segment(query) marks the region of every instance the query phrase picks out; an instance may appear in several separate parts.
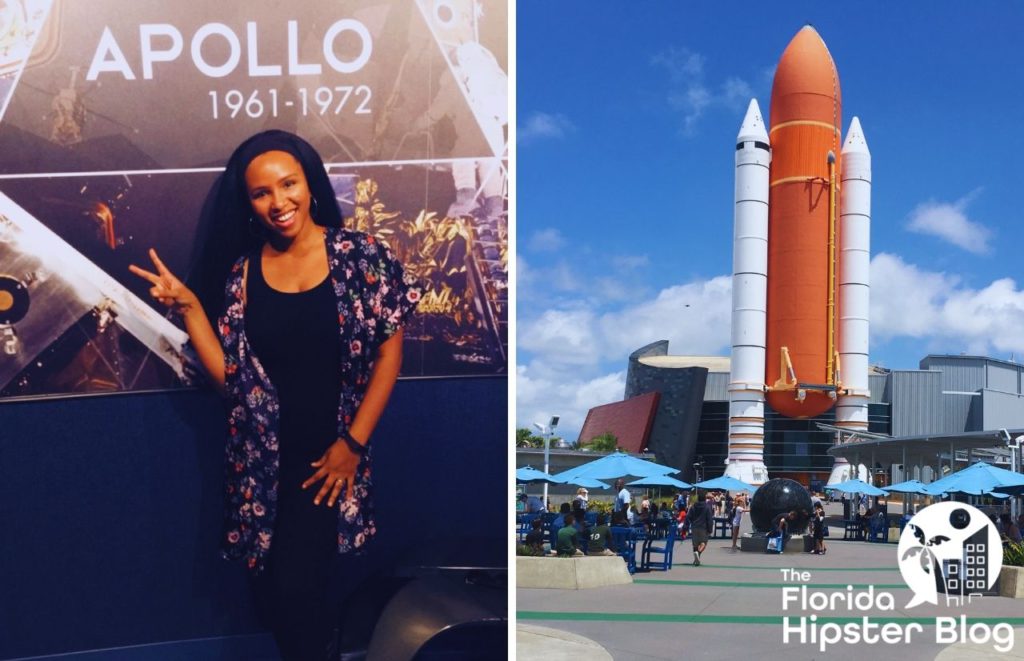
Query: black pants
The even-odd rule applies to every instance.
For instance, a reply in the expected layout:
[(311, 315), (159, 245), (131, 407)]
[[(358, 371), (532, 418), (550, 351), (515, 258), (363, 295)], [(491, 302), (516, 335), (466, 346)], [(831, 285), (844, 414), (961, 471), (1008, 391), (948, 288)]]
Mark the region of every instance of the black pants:
[(305, 492), (285, 484), (287, 477), (283, 476), (282, 487), (279, 491), (278, 511), (266, 570), (256, 579), (254, 587), (261, 617), (265, 626), (270, 627), (284, 661), (324, 661), (332, 644), (339, 617), (338, 596), (335, 591), (337, 568), (337, 507), (314, 506), (312, 500), (317, 490), (312, 487)]

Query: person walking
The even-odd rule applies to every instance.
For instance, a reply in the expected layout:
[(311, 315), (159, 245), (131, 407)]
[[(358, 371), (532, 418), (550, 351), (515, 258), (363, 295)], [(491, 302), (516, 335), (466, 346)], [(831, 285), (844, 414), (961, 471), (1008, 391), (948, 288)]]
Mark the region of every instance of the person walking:
[(713, 494), (707, 493), (704, 500), (698, 500), (687, 513), (687, 519), (690, 530), (694, 557), (693, 566), (701, 566), (701, 555), (706, 548), (707, 541), (713, 528), (713, 520), (714, 498)]

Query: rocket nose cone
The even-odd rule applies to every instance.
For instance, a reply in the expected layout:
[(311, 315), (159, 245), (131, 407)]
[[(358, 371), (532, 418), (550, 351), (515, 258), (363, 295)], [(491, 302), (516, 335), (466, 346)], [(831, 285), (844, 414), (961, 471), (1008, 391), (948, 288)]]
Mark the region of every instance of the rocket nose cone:
[(750, 141), (748, 140), (768, 142), (768, 135), (762, 115), (756, 99), (751, 99), (745, 116), (740, 128), (737, 138), (737, 142)]
[(841, 102), (841, 96), (838, 72), (826, 45), (816, 30), (808, 25), (799, 30), (787, 46), (777, 66), (772, 88), (771, 117), (772, 126), (784, 122), (800, 119), (827, 121), (832, 119), (834, 110)]
[(869, 153), (865, 137), (858, 117), (853, 117), (845, 139), (842, 151), (843, 154), (856, 153)]

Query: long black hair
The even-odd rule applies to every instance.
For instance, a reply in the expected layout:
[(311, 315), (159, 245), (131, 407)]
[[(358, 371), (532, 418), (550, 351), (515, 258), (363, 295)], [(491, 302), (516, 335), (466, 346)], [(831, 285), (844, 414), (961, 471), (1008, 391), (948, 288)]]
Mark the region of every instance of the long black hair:
[(281, 130), (269, 130), (252, 136), (239, 145), (228, 160), (225, 170), (216, 182), (208, 197), (201, 216), (192, 266), (189, 270), (188, 285), (195, 292), (212, 323), (222, 313), (225, 303), (225, 284), (232, 265), (240, 256), (252, 254), (266, 242), (266, 235), (258, 221), (252, 220), (252, 209), (245, 180), (246, 169), (257, 156), (270, 151), (281, 151), (291, 154), (301, 165), (312, 196), (311, 217), (316, 224), (327, 227), (342, 227), (343, 218), (321, 156), (309, 143), (297, 135)]

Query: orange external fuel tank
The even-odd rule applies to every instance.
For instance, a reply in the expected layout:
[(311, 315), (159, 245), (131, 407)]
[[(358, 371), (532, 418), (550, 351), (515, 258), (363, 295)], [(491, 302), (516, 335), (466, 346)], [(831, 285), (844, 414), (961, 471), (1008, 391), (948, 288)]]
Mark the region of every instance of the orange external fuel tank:
[(835, 282), (838, 272), (838, 211), (841, 139), (841, 97), (837, 69), (822, 39), (812, 27), (806, 26), (790, 41), (779, 62), (773, 82), (770, 110), (770, 137), (772, 152), (769, 179), (766, 351), (765, 363), (768, 404), (778, 413), (791, 417), (812, 417), (827, 411), (835, 402), (838, 373), (838, 305)]

